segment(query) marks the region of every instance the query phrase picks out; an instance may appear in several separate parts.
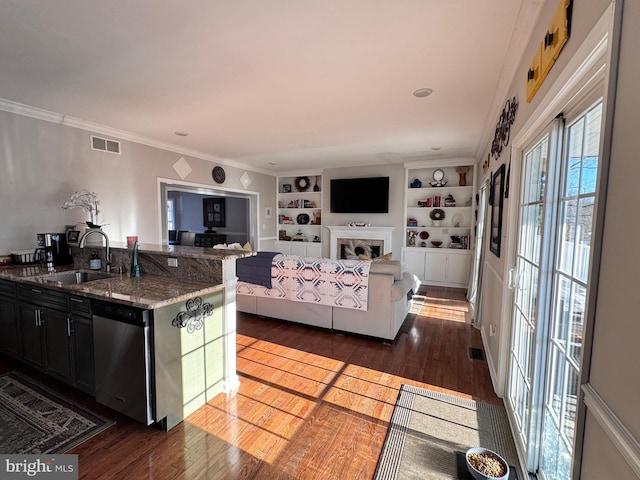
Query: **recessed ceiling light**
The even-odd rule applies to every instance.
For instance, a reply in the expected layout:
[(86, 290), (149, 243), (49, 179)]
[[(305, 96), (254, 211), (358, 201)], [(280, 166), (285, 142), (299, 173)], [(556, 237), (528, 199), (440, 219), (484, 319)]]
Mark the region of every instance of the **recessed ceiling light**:
[(269, 160), (268, 165), (273, 166), (277, 165), (277, 163), (272, 161), (270, 161)]
[(442, 147), (440, 146), (436, 147), (431, 147), (431, 150), (436, 151), (438, 151), (442, 149)]
[(433, 92), (432, 88), (428, 88), (424, 87), (426, 88), (420, 88), (414, 91), (413, 94), (416, 97), (426, 97), (432, 94)]
[(189, 135), (189, 133), (188, 132), (180, 131), (174, 131), (175, 135), (185, 137)]

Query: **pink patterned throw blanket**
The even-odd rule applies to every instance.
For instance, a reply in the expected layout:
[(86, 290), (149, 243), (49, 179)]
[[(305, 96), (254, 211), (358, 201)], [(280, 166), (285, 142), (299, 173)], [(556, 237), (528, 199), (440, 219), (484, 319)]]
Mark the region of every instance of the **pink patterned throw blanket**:
[(272, 278), (272, 288), (240, 281), (237, 284), (236, 293), (270, 298), (287, 299), (292, 301), (313, 303), (335, 307), (348, 308), (367, 311), (369, 273), (371, 262), (358, 260), (334, 260), (323, 258), (278, 254), (273, 259), (271, 268)]

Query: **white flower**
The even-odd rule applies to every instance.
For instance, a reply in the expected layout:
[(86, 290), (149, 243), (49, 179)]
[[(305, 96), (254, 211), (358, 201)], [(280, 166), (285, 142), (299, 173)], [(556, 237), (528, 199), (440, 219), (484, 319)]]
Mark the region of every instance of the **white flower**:
[(85, 189), (74, 193), (69, 200), (62, 205), (62, 209), (68, 209), (80, 207), (89, 213), (91, 218), (91, 223), (95, 224), (97, 220), (97, 217), (100, 212), (98, 208), (100, 202), (97, 198), (97, 194), (94, 192), (90, 192)]

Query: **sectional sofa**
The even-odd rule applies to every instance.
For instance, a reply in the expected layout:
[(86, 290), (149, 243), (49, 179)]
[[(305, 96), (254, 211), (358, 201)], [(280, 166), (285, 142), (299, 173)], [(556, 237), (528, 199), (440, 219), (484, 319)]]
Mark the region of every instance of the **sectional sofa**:
[[(400, 261), (390, 260), (371, 261), (368, 274), (368, 294), (366, 310), (310, 303), (282, 298), (270, 298), (268, 290), (239, 280), (236, 290), (237, 311), (243, 312), (344, 332), (359, 334), (389, 340), (394, 340), (410, 309), (413, 294), (417, 292), (420, 282), (415, 275), (403, 269)], [(327, 259), (321, 259), (326, 262), (332, 262)], [(258, 288), (263, 289), (258, 295)]]

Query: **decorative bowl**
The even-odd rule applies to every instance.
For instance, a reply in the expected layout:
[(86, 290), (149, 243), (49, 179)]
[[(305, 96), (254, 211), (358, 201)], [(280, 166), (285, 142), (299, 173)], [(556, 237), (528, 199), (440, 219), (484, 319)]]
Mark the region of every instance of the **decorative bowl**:
[(442, 241), (431, 241), (431, 244), (435, 247), (437, 248), (441, 246), (442, 245)]
[[(505, 460), (500, 455), (493, 451), (482, 447), (478, 447), (467, 450), (465, 456), (467, 467), (472, 476), (477, 480), (507, 480), (509, 477), (509, 466)], [(472, 465), (473, 457), (479, 455), (486, 455), (494, 458), (500, 463), (504, 470), (504, 474), (501, 476), (490, 476), (480, 471)], [(470, 463), (470, 455), (472, 459)]]

